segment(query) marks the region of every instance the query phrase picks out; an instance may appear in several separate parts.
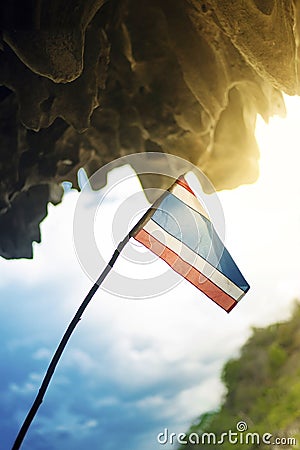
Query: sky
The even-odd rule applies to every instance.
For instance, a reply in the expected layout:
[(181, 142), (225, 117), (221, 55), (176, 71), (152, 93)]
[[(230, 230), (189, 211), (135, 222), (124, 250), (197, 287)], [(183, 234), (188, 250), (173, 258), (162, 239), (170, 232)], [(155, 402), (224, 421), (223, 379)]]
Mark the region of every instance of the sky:
[[(157, 441), (157, 434), (168, 428), (169, 432), (185, 432), (201, 414), (219, 406), (225, 391), (220, 380), (221, 369), (228, 358), (237, 356), (240, 348), (250, 335), (253, 326), (259, 327), (288, 318), (295, 298), (300, 298), (300, 283), (298, 258), (300, 247), (300, 211), (299, 205), (300, 183), (300, 133), (299, 129), (300, 99), (285, 97), (288, 114), (286, 119), (273, 118), (267, 126), (259, 117), (256, 132), (261, 151), (260, 177), (257, 183), (218, 194), (224, 211), (226, 230), (226, 245), (252, 288), (235, 309), (228, 315), (187, 282), (183, 281), (162, 296), (140, 300), (132, 300), (113, 295), (103, 289), (99, 289), (80, 322), (65, 351), (44, 400), (23, 444), (23, 450), (56, 450), (92, 448), (106, 450), (156, 450), (162, 447)], [(73, 219), (78, 193), (70, 189), (59, 206), (48, 206), (48, 217), (42, 222), (42, 244), (34, 244), (34, 260), (0, 260), (0, 380), (0, 450), (9, 449), (34, 398), (52, 354), (75, 311), (91, 286), (91, 282), (78, 261), (73, 243)], [(104, 218), (112, 216), (128, 192), (128, 185), (119, 195), (107, 202), (102, 213)], [(107, 248), (100, 232), (98, 239)]]

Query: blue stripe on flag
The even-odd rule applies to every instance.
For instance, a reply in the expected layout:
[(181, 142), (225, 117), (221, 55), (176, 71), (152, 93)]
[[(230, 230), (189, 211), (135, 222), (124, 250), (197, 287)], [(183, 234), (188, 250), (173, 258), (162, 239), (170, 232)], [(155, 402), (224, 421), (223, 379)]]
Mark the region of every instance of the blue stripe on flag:
[(162, 200), (162, 201), (154, 213), (151, 218), (167, 232), (179, 241), (182, 242), (192, 250), (206, 260), (245, 292), (249, 289), (249, 286), (233, 260), (231, 256), (221, 241), (211, 222), (199, 213), (192, 209), (179, 199), (170, 193)]

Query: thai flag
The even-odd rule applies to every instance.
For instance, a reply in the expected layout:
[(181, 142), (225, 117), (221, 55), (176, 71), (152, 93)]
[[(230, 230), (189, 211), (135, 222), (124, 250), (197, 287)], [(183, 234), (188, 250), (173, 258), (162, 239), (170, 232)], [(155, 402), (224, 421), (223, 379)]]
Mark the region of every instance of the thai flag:
[(134, 230), (131, 236), (144, 245), (155, 254), (161, 258), (175, 271), (181, 275), (204, 293), (226, 311), (230, 312), (249, 289), (249, 286), (229, 253), (222, 243), (205, 210), (183, 176), (181, 176), (175, 182), (150, 209)]

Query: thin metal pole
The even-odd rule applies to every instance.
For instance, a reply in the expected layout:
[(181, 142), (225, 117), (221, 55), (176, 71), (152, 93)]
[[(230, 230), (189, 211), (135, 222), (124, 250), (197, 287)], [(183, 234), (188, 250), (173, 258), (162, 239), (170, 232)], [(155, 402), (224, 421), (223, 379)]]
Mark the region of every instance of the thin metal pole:
[(53, 356), (36, 397), (22, 425), (13, 445), (12, 450), (18, 450), (22, 444), (28, 430), (43, 400), (45, 394), (53, 375), (57, 365), (66, 346), (76, 326), (80, 320), (83, 313), (101, 284), (109, 273), (121, 252), (131, 237), (131, 233), (130, 232), (118, 246), (109, 262), (81, 304), (69, 325), (62, 338)]

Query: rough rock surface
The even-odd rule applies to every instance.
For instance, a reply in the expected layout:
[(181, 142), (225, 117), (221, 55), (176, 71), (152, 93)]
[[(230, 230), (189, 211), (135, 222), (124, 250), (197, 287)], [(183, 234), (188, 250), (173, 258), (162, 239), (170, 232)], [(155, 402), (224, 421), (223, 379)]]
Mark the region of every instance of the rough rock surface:
[(62, 196), (61, 181), (69, 181), (77, 188), (77, 170), (83, 166), (89, 175), (106, 163), (120, 156), (135, 152), (160, 151), (182, 156), (200, 167), (209, 177), (218, 190), (256, 181), (258, 173), (258, 150), (254, 135), (257, 112), (266, 120), (273, 114), (285, 114), (281, 91), (294, 95), (300, 90), (297, 76), (299, 3), (288, 0), (211, 0), (207, 2), (194, 0), (54, 0), (49, 3), (43, 0), (7, 0), (1, 3), (0, 85), (0, 254), (6, 258), (32, 257), (32, 241), (40, 241), (39, 223), (47, 213), (47, 202), (58, 203)]

